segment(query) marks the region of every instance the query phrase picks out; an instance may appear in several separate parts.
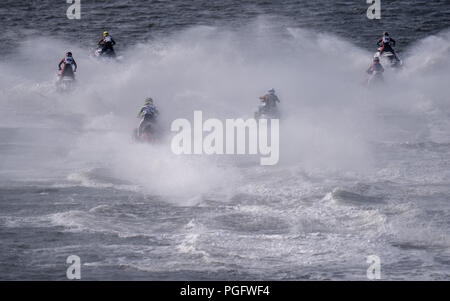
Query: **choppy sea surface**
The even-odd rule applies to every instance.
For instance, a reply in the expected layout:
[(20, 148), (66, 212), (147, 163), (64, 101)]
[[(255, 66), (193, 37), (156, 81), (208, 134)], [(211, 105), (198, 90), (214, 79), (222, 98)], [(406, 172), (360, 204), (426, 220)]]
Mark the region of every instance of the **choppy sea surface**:
[[(67, 256), (76, 255), (81, 259), (81, 277), (86, 280), (367, 280), (368, 255), (379, 256), (382, 280), (450, 280), (450, 3), (446, 1), (383, 1), (380, 21), (366, 18), (367, 1), (212, 1), (81, 1), (81, 20), (68, 20), (65, 1), (22, 1), (3, 0), (0, 4), (0, 200), (0, 280), (66, 280)], [(280, 160), (276, 166), (260, 166), (258, 156), (178, 155), (172, 154), (170, 125), (177, 117), (192, 120), (194, 110), (202, 110), (204, 119), (250, 118), (258, 105), (258, 97), (274, 87), (280, 98)], [(366, 71), (383, 31), (389, 31), (397, 43), (396, 48), (404, 64), (400, 71), (387, 68), (383, 85), (366, 87)], [(162, 139), (152, 144), (133, 144), (131, 134), (139, 121), (135, 115), (146, 96), (152, 96), (159, 108)], [(57, 63), (70, 49), (78, 63), (77, 83), (72, 91), (62, 93), (55, 87)], [(118, 61), (106, 63), (93, 57), (93, 50), (103, 31), (108, 30), (117, 42)]]

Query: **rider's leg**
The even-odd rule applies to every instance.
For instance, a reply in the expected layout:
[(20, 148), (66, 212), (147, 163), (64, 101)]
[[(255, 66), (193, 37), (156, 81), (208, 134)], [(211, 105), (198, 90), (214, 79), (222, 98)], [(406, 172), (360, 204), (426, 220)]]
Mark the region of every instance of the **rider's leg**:
[(145, 119), (143, 118), (142, 118), (139, 125), (137, 135), (138, 133), (138, 137), (140, 137), (144, 128), (145, 123)]
[(384, 51), (388, 51), (391, 52), (396, 60), (399, 61), (399, 60), (396, 53), (392, 47), (391, 45), (386, 45), (386, 48), (385, 46)]
[(63, 69), (61, 73), (61, 78), (65, 77), (69, 77), (74, 78), (74, 73), (71, 65), (65, 65), (63, 68)]

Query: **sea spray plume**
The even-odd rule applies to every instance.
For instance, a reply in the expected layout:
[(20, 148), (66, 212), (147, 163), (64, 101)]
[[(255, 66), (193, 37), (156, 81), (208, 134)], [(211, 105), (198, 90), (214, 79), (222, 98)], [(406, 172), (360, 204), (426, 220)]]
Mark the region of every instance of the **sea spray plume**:
[[(269, 87), (275, 87), (282, 101), (280, 108), (284, 117), (280, 124), (280, 164), (294, 165), (298, 164), (311, 169), (324, 168), (366, 171), (370, 166), (373, 154), (370, 143), (377, 141), (426, 137), (423, 131), (429, 121), (432, 129), (444, 126), (434, 105), (442, 106), (447, 100), (444, 82), (448, 65), (440, 64), (424, 73), (415, 65), (406, 65), (402, 73), (389, 75), (389, 80), (384, 88), (390, 92), (382, 97), (377, 93), (372, 93), (359, 84), (372, 54), (334, 36), (292, 28), (279, 31), (268, 26), (265, 36), (253, 35), (255, 29), (250, 25), (244, 28), (234, 29), (207, 27), (194, 27), (174, 34), (161, 41), (156, 49), (151, 42), (125, 51), (123, 63), (103, 64), (91, 58), (88, 50), (75, 45), (71, 47), (78, 60), (80, 86), (74, 93), (63, 96), (50, 89), (57, 60), (68, 46), (63, 42), (47, 38), (38, 38), (24, 43), (20, 53), (10, 62), (2, 61), (3, 70), (15, 70), (10, 74), (1, 74), (2, 105), (9, 110), (2, 122), (20, 126), (35, 126), (44, 125), (70, 136), (63, 142), (71, 148), (69, 159), (80, 164), (80, 169), (90, 164), (109, 166), (118, 177), (137, 182), (158, 193), (187, 192), (194, 194), (209, 191), (229, 178), (240, 178), (237, 170), (222, 172), (214, 158), (197, 159), (189, 166), (188, 159), (182, 157), (172, 160), (168, 144), (157, 147), (129, 145), (131, 131), (136, 125), (135, 114), (144, 96), (150, 93), (158, 101), (162, 124), (168, 127), (175, 118), (189, 118), (197, 108), (209, 116), (222, 119), (251, 116), (258, 102), (258, 96)], [(31, 69), (13, 68), (13, 64), (23, 68), (31, 51), (36, 53)], [(450, 42), (447, 33), (435, 38), (446, 50)], [(418, 124), (416, 117), (425, 108), (430, 119)], [(394, 111), (405, 118), (385, 119), (385, 113)], [(210, 170), (211, 181), (207, 180), (198, 170)], [(435, 60), (442, 60), (445, 52), (433, 53)], [(403, 57), (406, 62), (415, 57), (414, 53)], [(167, 185), (162, 179), (180, 179)], [(182, 177), (183, 173), (192, 175), (187, 178)], [(192, 188), (201, 186), (200, 191)]]

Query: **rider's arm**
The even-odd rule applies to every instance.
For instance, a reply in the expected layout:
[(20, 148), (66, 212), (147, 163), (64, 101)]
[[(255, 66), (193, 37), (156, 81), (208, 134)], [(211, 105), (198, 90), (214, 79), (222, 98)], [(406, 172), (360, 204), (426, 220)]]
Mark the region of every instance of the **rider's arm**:
[(111, 38), (112, 45), (115, 45), (116, 44), (115, 40)]
[(391, 38), (390, 41), (392, 42), (393, 46), (395, 46), (396, 42), (395, 40)]
[(381, 45), (380, 43), (381, 43), (383, 39), (379, 39), (377, 43), (378, 46), (382, 46)]
[(141, 107), (138, 112), (137, 117), (138, 118), (140, 118), (143, 110), (143, 107)]
[(77, 68), (77, 64), (75, 60), (73, 58), (73, 64), (75, 68), (74, 67), (74, 72), (76, 72)]
[(98, 44), (101, 44), (103, 42), (104, 38), (103, 37), (99, 40)]
[(65, 59), (63, 58), (58, 65), (58, 67), (61, 71), (61, 65), (64, 63)]

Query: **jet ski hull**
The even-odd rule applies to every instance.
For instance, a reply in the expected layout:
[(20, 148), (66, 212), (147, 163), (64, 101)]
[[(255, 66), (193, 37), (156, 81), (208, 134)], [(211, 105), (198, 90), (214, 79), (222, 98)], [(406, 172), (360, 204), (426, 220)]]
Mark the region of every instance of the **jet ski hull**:
[(134, 128), (132, 137), (134, 142), (139, 143), (152, 143), (157, 140), (157, 133), (155, 128), (155, 124), (151, 123), (147, 123), (143, 128), (140, 135), (139, 134), (139, 128)]
[(256, 111), (254, 115), (255, 119), (279, 119), (280, 117), (280, 113), (278, 109), (276, 108), (266, 109), (265, 106), (260, 106), (262, 107), (259, 107), (258, 111)]
[(103, 50), (103, 48), (101, 47), (99, 47), (95, 50), (94, 55), (96, 57), (101, 58), (105, 60), (112, 60), (116, 58), (116, 56), (115, 51), (110, 49), (108, 50)]
[(61, 78), (59, 75), (60, 78), (59, 78), (56, 83), (57, 85), (57, 89), (62, 92), (66, 92), (71, 91), (74, 87), (76, 83), (76, 81), (74, 77), (65, 76)]
[(402, 60), (399, 59), (398, 56), (394, 55), (395, 54), (389, 51), (386, 51), (381, 54), (380, 55), (380, 51), (379, 51), (373, 56), (380, 58), (380, 60), (383, 66), (388, 66), (392, 68), (397, 68), (402, 66), (403, 64)]

